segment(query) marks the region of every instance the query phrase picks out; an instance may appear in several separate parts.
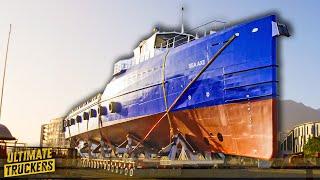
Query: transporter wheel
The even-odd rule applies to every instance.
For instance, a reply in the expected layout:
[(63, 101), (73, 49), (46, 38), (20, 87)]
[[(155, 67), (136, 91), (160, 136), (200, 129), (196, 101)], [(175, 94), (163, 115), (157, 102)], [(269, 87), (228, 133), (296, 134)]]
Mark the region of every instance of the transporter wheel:
[(134, 172), (134, 169), (132, 167), (129, 172), (129, 176), (133, 176)]
[(117, 164), (115, 168), (115, 173), (118, 173), (119, 172), (119, 168)]
[(124, 171), (124, 175), (126, 175), (127, 176), (129, 171), (127, 167), (126, 167)]

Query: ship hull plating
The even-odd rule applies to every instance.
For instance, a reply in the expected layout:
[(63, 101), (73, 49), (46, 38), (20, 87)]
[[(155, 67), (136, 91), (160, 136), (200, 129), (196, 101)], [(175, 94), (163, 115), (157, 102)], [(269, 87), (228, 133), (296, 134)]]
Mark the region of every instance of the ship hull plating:
[[(266, 99), (257, 101), (247, 101), (222, 105), (186, 110), (178, 111), (170, 113), (171, 124), (175, 132), (179, 131), (183, 134), (191, 145), (199, 152), (221, 152), (228, 154), (268, 159), (272, 158), (277, 150), (276, 121), (276, 104), (277, 100), (273, 99)], [(160, 118), (162, 114), (155, 115), (134, 119), (112, 125), (104, 124), (104, 127), (97, 129), (78, 135), (77, 138), (87, 141), (92, 140), (98, 142), (102, 139), (109, 141), (114, 144), (121, 144), (126, 138), (126, 134), (131, 134), (137, 137), (142, 138), (146, 135), (148, 131), (155, 123)], [(155, 130), (150, 134), (145, 143), (158, 150), (170, 143), (169, 134), (169, 126), (168, 119), (163, 119)]]

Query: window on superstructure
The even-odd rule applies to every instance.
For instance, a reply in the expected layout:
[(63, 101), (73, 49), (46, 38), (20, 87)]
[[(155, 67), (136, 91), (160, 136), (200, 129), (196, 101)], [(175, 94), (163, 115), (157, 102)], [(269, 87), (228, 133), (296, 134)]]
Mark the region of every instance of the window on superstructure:
[(316, 125), (315, 124), (311, 126), (311, 135), (315, 136), (316, 134), (315, 130), (316, 132)]

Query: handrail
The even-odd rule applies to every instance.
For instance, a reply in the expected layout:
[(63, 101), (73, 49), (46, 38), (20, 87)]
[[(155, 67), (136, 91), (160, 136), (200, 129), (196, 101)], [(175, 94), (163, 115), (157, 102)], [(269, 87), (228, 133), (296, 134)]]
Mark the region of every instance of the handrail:
[[(158, 47), (154, 46), (155, 49), (159, 49), (161, 51), (165, 50), (169, 48), (174, 48), (190, 42), (195, 40), (199, 38), (198, 34), (198, 30), (210, 24), (217, 24), (215, 23), (223, 24), (223, 29), (225, 29), (226, 25), (225, 25), (227, 22), (219, 20), (213, 20), (198, 26), (190, 30), (191, 33), (194, 32), (195, 32), (195, 36), (191, 34), (182, 34), (178, 34), (166, 40), (162, 43), (160, 43), (160, 47)], [(141, 62), (151, 58), (152, 57), (156, 55), (156, 53), (154, 50), (152, 55), (151, 53), (153, 52), (149, 51), (148, 54), (141, 54), (139, 58), (139, 62)], [(207, 35), (207, 30), (204, 30), (203, 37)]]
[[(190, 37), (191, 35), (184, 36), (183, 34), (179, 34), (171, 38), (166, 40), (165, 43), (161, 43), (160, 48), (169, 48), (171, 44), (173, 48), (178, 46), (174, 46), (176, 43), (177, 42), (181, 41), (187, 38), (188, 39), (185, 43), (179, 44), (179, 46), (192, 41), (197, 37), (197, 32), (195, 31), (206, 26), (210, 24), (218, 23), (223, 24), (223, 29), (227, 28), (226, 27), (226, 21), (217, 20), (213, 20), (198, 26), (190, 30), (190, 32), (196, 32), (196, 37), (192, 39)], [(182, 36), (183, 37), (177, 40), (176, 40), (178, 36)], [(206, 30), (204, 34), (206, 35)], [(164, 46), (161, 45), (164, 44)], [(172, 41), (171, 43), (169, 42)]]
[(225, 28), (225, 24), (228, 22), (224, 21), (217, 20), (213, 20), (211, 21), (210, 21), (201, 25), (198, 26), (190, 30), (191, 31), (193, 31), (200, 28), (205, 26), (209, 24), (215, 23), (219, 23), (224, 24), (224, 30)]

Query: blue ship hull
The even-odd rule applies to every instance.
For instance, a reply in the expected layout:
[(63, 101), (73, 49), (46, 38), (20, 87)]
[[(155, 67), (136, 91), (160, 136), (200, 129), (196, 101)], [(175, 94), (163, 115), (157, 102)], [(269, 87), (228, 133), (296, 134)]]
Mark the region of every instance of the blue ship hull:
[[(274, 24), (276, 20), (276, 16), (269, 16), (247, 23), (238, 25), (169, 50), (142, 63), (132, 67), (125, 72), (114, 77), (105, 89), (100, 100), (91, 107), (82, 111), (83, 112), (100, 107), (108, 107), (112, 101), (118, 104), (118, 112), (114, 113), (109, 111), (96, 117), (67, 126), (66, 134), (67, 138), (99, 140), (104, 139), (118, 145), (126, 139), (125, 135), (130, 133), (142, 138), (146, 135), (148, 131), (166, 110), (165, 97), (167, 101), (167, 106), (171, 105), (189, 83), (233, 34), (239, 35), (218, 57), (182, 97), (174, 107), (171, 113), (172, 124), (168, 124), (168, 119), (164, 120), (146, 140), (160, 149), (170, 141), (169, 125), (177, 132), (192, 136), (190, 140), (203, 151), (220, 151), (224, 153), (269, 159), (274, 156), (276, 150), (277, 112), (276, 114), (278, 84), (277, 73), (278, 66), (276, 58), (276, 36), (274, 36)], [(224, 141), (217, 140), (217, 131), (224, 136)], [(193, 128), (185, 124), (190, 122), (189, 118), (195, 121)], [(244, 129), (236, 133), (230, 132), (240, 128)], [(207, 138), (209, 143), (203, 142), (203, 138)], [(244, 146), (259, 146), (257, 148)], [(166, 86), (164, 91), (162, 85)]]
[[(173, 111), (224, 104), (243, 100), (265, 98), (276, 98), (278, 81), (276, 75), (277, 71), (276, 54), (276, 38), (272, 36), (272, 22), (276, 21), (274, 16), (270, 16), (244, 25), (237, 26), (192, 42), (188, 44), (169, 50), (166, 61), (165, 70), (166, 91), (169, 105), (174, 101), (184, 88), (223, 44), (227, 40), (236, 33), (240, 33), (240, 35), (216, 60), (181, 99)], [(113, 114), (109, 113), (104, 120), (111, 121), (160, 113), (165, 111), (164, 98), (161, 85), (162, 81), (162, 64), (164, 60), (165, 53), (133, 67), (123, 74), (114, 78), (105, 90), (101, 102), (107, 106), (107, 102), (113, 101), (121, 103), (122, 109), (120, 113)], [(109, 94), (119, 85), (133, 84), (124, 88), (116, 94), (110, 97)], [(254, 33), (251, 30), (255, 28), (259, 28), (258, 32)], [(130, 77), (136, 78), (130, 82)], [(209, 97), (206, 96), (206, 92), (210, 93)]]

